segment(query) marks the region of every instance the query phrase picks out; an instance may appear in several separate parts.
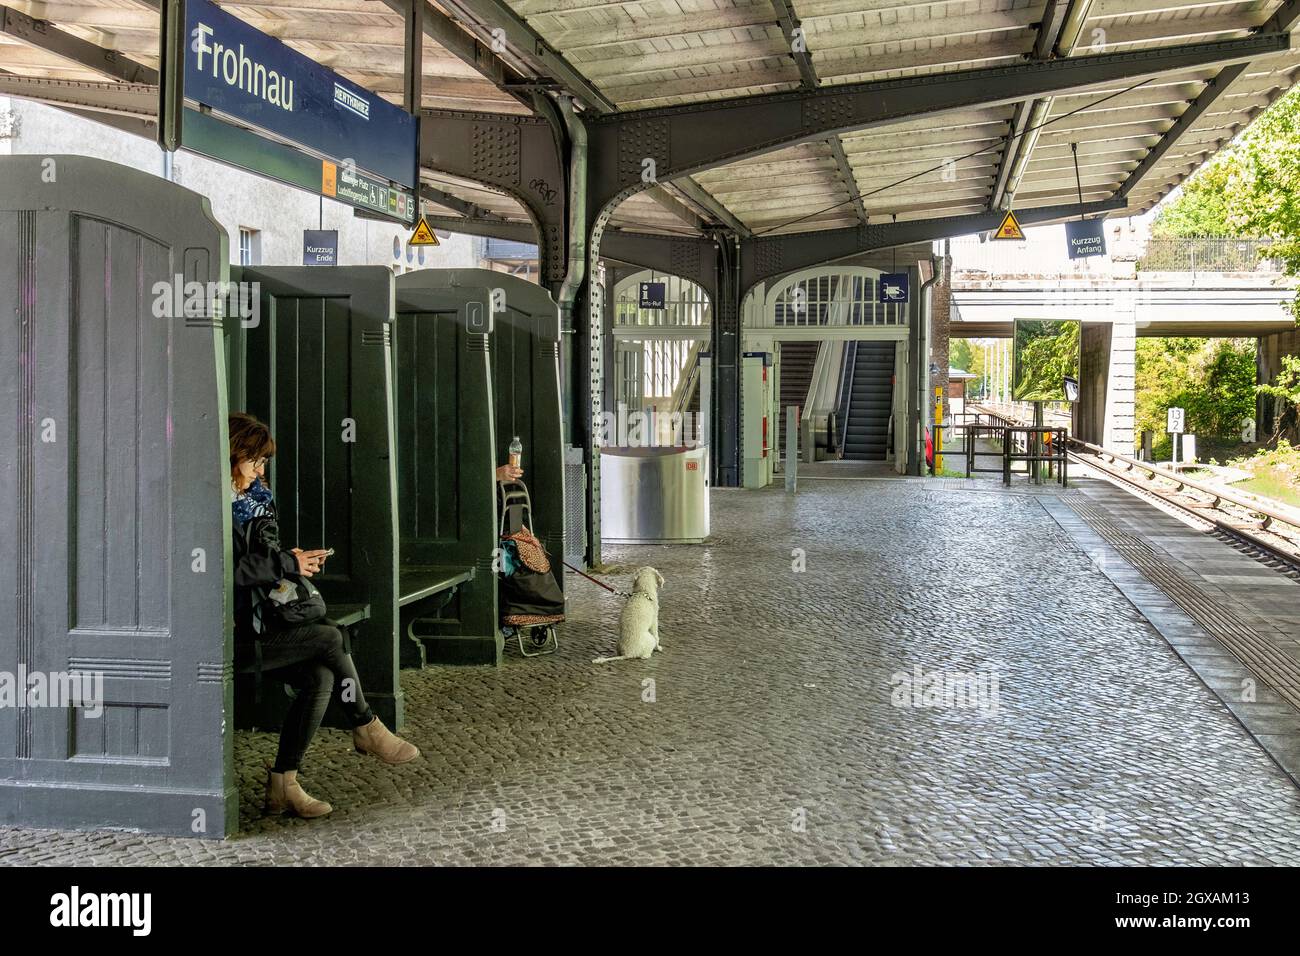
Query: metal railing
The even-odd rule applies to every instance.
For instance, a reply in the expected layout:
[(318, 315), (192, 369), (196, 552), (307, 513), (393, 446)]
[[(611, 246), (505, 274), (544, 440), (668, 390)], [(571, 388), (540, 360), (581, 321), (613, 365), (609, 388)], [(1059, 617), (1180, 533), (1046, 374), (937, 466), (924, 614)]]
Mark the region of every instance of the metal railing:
[(1136, 252), (1138, 272), (1215, 273), (1260, 273), (1272, 275), (1281, 273), (1280, 261), (1266, 257), (1272, 239), (1207, 237), (1203, 238), (1150, 238), (1140, 245), (1135, 241), (1122, 241), (1109, 248), (1109, 256), (1069, 260), (1058, 246), (1027, 242), (980, 242), (976, 239), (952, 240), (950, 247), (953, 258), (953, 282), (960, 283), (998, 280), (1067, 279), (1109, 279), (1112, 274), (1111, 258), (1117, 255), (1131, 259)]
[[(1004, 485), (1010, 485), (1013, 472), (1022, 472), (1014, 465), (1024, 464), (1023, 472), (1031, 481), (1054, 480), (1064, 487), (1068, 484), (1068, 428), (1050, 425), (1032, 426), (994, 412), (976, 409), (964, 411), (960, 416), (965, 420), (948, 425), (938, 424), (931, 427), (935, 442), (930, 472), (935, 475), (940, 458), (951, 453), (946, 450), (941, 451), (944, 434), (958, 433), (962, 436), (961, 453), (965, 460), (967, 478), (978, 473), (1001, 473)], [(995, 453), (979, 453), (975, 445), (980, 439), (999, 441), (1002, 447)], [(996, 457), (1001, 460), (998, 468), (979, 467), (976, 460), (981, 457)], [(1045, 476), (1039, 465), (1047, 465)]]
[(1244, 272), (1281, 273), (1281, 263), (1277, 260), (1267, 258), (1266, 254), (1273, 241), (1265, 239), (1206, 238), (1188, 238), (1160, 239), (1149, 239), (1137, 265), (1138, 272), (1188, 272), (1194, 274), (1201, 272), (1217, 273)]

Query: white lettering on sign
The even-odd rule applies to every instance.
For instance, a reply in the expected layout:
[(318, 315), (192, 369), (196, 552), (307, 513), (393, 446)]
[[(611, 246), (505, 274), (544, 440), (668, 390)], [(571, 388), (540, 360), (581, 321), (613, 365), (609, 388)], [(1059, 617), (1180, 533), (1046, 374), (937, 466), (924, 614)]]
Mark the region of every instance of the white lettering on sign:
[(343, 108), (368, 121), (370, 117), (370, 105), (369, 101), (345, 88), (336, 82), (334, 86), (334, 102), (336, 106)]
[[(194, 43), (192, 47), (197, 57), (197, 67), (200, 72), (210, 72), (211, 76), (256, 97), (260, 98), (289, 112), (294, 111), (293, 80), (286, 77), (247, 56), (242, 42), (236, 49), (217, 42), (208, 42), (214, 31), (210, 25), (200, 22), (194, 32)], [(205, 66), (205, 54), (210, 62)]]

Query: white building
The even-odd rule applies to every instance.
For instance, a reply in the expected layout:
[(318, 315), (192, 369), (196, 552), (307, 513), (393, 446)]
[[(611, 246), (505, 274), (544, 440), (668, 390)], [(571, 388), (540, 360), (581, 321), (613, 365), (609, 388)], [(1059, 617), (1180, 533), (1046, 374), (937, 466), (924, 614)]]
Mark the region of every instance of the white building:
[(152, 141), (42, 104), (15, 98), (0, 97), (0, 155), (27, 154), (70, 154), (91, 156), (151, 172), (207, 196), (215, 217), (227, 230), (232, 264), (302, 265), (304, 229), (339, 230), (338, 265), (384, 264), (397, 273), (423, 268), (464, 268), (479, 265), (484, 243), (471, 236), (439, 233), (439, 247), (408, 247), (409, 230), (398, 224), (359, 218), (347, 205), (234, 168), (183, 150), (169, 156)]

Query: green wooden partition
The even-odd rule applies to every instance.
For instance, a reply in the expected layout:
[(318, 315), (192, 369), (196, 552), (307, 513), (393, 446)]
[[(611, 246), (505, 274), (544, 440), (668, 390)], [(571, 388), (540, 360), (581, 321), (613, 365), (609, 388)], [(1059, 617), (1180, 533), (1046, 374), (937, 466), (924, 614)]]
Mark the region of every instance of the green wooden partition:
[(403, 568), (472, 569), (474, 578), (432, 600), (406, 605), (401, 618), (403, 663), (499, 663), (502, 648), (497, 609), (497, 581), (492, 557), (497, 546), (496, 520), (493, 403), (489, 356), (490, 339), (485, 323), (475, 327), (465, 303), (449, 295), (439, 272), (428, 269), (396, 278), (397, 316), (395, 340), (397, 457), (401, 559)]
[[(278, 449), (267, 471), (279, 514), (283, 546), (336, 549), (322, 573), (313, 578), (331, 608), (368, 606), (368, 614), (352, 628), (352, 650), (368, 703), (391, 728), (402, 724), (404, 703), (398, 675), (398, 584), (397, 503), (391, 374), (392, 276), (384, 267), (258, 267), (239, 270), (242, 282), (258, 284), (260, 315), (234, 334), (243, 336), (242, 380), (247, 411), (268, 422)], [(264, 707), (283, 710), (284, 695), (264, 692)], [(258, 714), (259, 725), (278, 726), (274, 712)], [(329, 723), (342, 726), (341, 714), (327, 716)]]

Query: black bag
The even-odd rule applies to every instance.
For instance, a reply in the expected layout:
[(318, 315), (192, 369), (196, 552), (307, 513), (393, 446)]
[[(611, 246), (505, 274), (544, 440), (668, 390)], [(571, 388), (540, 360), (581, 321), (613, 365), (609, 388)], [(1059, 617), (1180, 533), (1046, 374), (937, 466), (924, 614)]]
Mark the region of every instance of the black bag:
[(309, 580), (297, 575), (293, 575), (280, 580), (276, 589), (267, 591), (262, 613), (263, 621), (281, 629), (298, 627), (315, 623), (326, 617), (327, 607), (321, 594)]
[(500, 601), (506, 623), (526, 623), (523, 618), (540, 617), (563, 619), (565, 604), (563, 593), (551, 570), (536, 571), (521, 563), (515, 573), (500, 580)]

